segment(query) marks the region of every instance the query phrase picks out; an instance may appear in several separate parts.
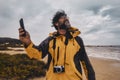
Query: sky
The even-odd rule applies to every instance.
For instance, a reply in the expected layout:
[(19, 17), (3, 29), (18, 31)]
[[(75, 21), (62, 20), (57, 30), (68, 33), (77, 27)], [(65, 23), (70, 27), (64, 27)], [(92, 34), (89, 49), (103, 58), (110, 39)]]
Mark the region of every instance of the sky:
[(77, 28), (81, 31), (81, 34), (78, 36), (82, 37), (83, 40), (85, 45), (120, 45), (120, 0), (0, 0), (0, 37), (8, 37), (20, 39), (19, 38), (18, 30), (19, 26), (19, 19), (22, 18), (24, 19), (24, 23), (26, 30), (30, 33), (31, 39), (33, 42), (33, 43), (37, 45), (41, 43), (45, 38), (49, 36), (49, 33), (54, 31), (56, 30), (52, 27), (51, 26), (52, 19), (55, 13), (59, 10), (64, 10), (67, 14), (69, 18), (71, 25)]

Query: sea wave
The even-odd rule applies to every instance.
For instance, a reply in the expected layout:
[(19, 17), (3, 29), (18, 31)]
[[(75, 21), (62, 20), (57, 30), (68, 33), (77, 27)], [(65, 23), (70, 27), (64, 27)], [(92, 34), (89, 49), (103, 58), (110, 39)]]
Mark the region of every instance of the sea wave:
[(93, 47), (86, 47), (86, 51), (89, 57), (90, 56), (95, 57), (106, 58), (111, 59), (120, 60), (120, 47), (102, 47), (104, 46), (100, 47), (95, 47), (97, 46)]

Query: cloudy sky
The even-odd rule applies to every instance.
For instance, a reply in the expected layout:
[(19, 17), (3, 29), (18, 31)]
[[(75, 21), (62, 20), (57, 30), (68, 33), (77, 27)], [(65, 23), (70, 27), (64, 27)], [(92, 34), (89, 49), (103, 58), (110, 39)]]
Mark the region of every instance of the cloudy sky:
[(55, 28), (51, 27), (51, 20), (53, 16), (56, 11), (61, 9), (65, 10), (69, 17), (70, 21), (72, 25), (80, 29), (81, 33), (80, 35), (83, 39), (84, 40), (84, 44), (89, 45), (120, 45), (120, 0), (0, 0), (0, 37), (5, 37), (18, 38), (19, 19), (22, 17), (24, 20), (25, 26), (27, 31), (30, 33), (32, 41), (36, 44), (38, 44), (47, 37), (49, 33), (54, 31), (54, 29)]

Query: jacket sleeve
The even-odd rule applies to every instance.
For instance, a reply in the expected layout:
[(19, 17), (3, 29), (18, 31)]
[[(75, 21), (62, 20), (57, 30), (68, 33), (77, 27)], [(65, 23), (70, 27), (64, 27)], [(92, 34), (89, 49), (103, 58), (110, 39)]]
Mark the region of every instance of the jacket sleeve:
[(47, 54), (48, 52), (47, 53), (49, 44), (49, 38), (46, 39), (42, 42), (41, 43), (39, 46), (36, 46), (32, 43), (28, 46), (25, 48), (25, 50), (27, 53), (27, 54), (30, 58), (34, 58), (39, 60), (40, 59), (44, 58)]
[(93, 68), (88, 57), (86, 52), (85, 49), (83, 42), (83, 41), (79, 36), (78, 38), (78, 42), (81, 48), (80, 49), (80, 55), (79, 53), (81, 63), (82, 63), (84, 71), (85, 71), (85, 74), (88, 80), (96, 80), (95, 77), (95, 73)]

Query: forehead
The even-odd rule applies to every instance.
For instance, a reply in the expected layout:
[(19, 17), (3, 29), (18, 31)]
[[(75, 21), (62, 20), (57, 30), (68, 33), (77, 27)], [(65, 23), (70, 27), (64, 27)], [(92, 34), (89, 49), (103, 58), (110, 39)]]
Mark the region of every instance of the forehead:
[(66, 17), (68, 16), (64, 15), (59, 18), (68, 18)]

